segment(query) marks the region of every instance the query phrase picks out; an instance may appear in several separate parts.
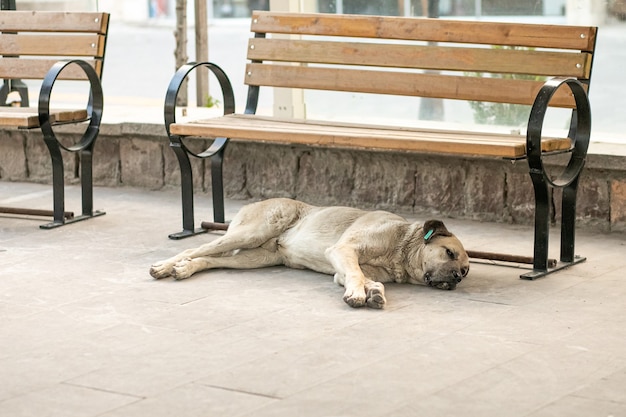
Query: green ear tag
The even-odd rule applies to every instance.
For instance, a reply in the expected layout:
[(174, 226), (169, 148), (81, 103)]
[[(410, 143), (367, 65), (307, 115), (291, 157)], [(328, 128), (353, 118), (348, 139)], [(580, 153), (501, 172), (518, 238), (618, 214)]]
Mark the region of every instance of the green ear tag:
[(424, 237), (424, 240), (427, 241), (431, 238), (434, 232), (434, 230), (432, 229), (428, 231)]

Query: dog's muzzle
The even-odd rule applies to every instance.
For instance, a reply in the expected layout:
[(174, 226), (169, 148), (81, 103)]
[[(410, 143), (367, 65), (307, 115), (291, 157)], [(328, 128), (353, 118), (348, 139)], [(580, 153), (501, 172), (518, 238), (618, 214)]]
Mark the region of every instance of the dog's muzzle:
[(433, 279), (432, 274), (429, 272), (425, 273), (424, 277), (424, 281), (428, 286), (435, 287), (439, 289), (448, 290), (454, 290), (457, 284), (461, 282), (464, 276), (458, 271), (453, 271), (450, 279), (444, 280), (437, 280)]

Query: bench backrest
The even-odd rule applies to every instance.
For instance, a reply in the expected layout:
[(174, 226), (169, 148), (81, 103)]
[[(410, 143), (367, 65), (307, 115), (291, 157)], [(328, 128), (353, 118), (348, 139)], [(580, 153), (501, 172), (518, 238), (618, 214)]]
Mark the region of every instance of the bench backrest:
[[(267, 86), (372, 93), (522, 104), (531, 104), (546, 78), (556, 76), (575, 77), (588, 86), (591, 74), (597, 27), (482, 22), (418, 18), (322, 14), (298, 14), (257, 11), (253, 13), (251, 27), (254, 37), (250, 39), (245, 81), (250, 86)], [(571, 93), (562, 89), (554, 97), (550, 105), (562, 107), (575, 107)]]
[[(0, 19), (0, 79), (43, 79), (54, 63), (61, 59), (82, 59), (92, 64), (100, 78), (102, 74), (109, 18), (109, 13), (87, 12), (1, 11)], [(86, 79), (85, 73), (77, 66), (70, 66), (60, 74), (60, 79)]]

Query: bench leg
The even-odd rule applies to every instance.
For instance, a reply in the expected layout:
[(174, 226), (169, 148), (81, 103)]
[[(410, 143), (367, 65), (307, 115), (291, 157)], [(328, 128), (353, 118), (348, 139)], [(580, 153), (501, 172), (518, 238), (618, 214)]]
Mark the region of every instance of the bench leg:
[(562, 268), (579, 263), (584, 262), (587, 258), (575, 255), (575, 233), (576, 211), (577, 191), (578, 187), (579, 177), (577, 176), (574, 181), (563, 189), (562, 206), (561, 244), (561, 250), (560, 257)]
[(61, 226), (65, 223), (64, 211), (64, 176), (63, 157), (58, 142), (54, 139), (45, 138), (45, 142), (48, 148), (51, 158), (52, 163), (53, 201), (53, 221), (54, 222), (39, 226), (42, 228), (49, 228)]
[(213, 203), (214, 223), (225, 223), (224, 191), (223, 188), (223, 163), (224, 147), (220, 151), (211, 156), (212, 193)]
[(100, 216), (106, 214), (104, 211), (94, 210), (93, 205), (93, 143), (88, 149), (85, 149), (80, 152), (81, 176), (82, 211), (82, 215), (71, 220), (73, 222), (83, 220), (88, 218)]
[(549, 233), (550, 205), (550, 191), (548, 185), (545, 180), (542, 173), (531, 173), (532, 180), (535, 194), (535, 228), (534, 243), (533, 266), (533, 271), (547, 271), (548, 261)]
[(573, 183), (563, 188), (562, 205), (561, 245), (561, 255), (560, 260), (563, 262), (573, 262), (575, 257), (574, 251), (575, 243), (575, 232), (576, 210), (576, 206), (578, 182), (578, 178), (576, 178)]
[(550, 188), (542, 173), (531, 173), (535, 194), (535, 227), (533, 271), (520, 275), (522, 279), (533, 280), (587, 260), (574, 254), (575, 234), (576, 202), (578, 183), (578, 177), (570, 184), (563, 188), (562, 207), (561, 242), (561, 253), (560, 260), (554, 268), (548, 264), (549, 230), (550, 206)]
[[(168, 235), (172, 239), (181, 239), (212, 230), (224, 230), (225, 220), (225, 212), (223, 178), (223, 160), (226, 146), (228, 142), (228, 138), (217, 138), (207, 150), (199, 154), (196, 154), (186, 148), (179, 137), (174, 135), (170, 135), (170, 145), (177, 157), (179, 163), (181, 174), (182, 209), (183, 213), (183, 231)], [(193, 176), (189, 154), (199, 158), (210, 158), (214, 222), (202, 222), (203, 227), (196, 229), (194, 226)]]
[(43, 229), (50, 229), (106, 214), (101, 211), (93, 211), (93, 191), (92, 168), (92, 152), (91, 148), (80, 151), (81, 179), (82, 215), (78, 216), (68, 216), (64, 209), (65, 205), (64, 200), (64, 174), (63, 159), (60, 147), (56, 139), (44, 139), (49, 151), (52, 159), (53, 181), (53, 221), (39, 226)]
[(171, 143), (170, 145), (178, 159), (180, 170), (181, 182), (182, 215), (183, 227), (183, 231), (171, 234), (168, 237), (176, 240), (206, 232), (203, 228), (196, 229), (194, 225), (194, 206), (193, 183), (193, 176), (190, 159), (186, 151), (180, 143)]

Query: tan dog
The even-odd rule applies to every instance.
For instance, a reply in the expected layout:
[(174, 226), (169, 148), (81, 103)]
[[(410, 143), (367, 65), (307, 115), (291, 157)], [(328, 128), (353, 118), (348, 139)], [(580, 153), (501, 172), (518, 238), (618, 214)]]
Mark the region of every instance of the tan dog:
[(306, 268), (334, 276), (335, 282), (345, 287), (344, 301), (352, 307), (368, 306), (374, 308), (383, 308), (385, 301), (383, 282), (425, 284), (442, 289), (453, 289), (469, 272), (468, 256), (460, 241), (446, 229), (441, 221), (431, 220), (422, 225), (408, 222), (400, 216), (384, 211), (369, 212), (347, 207), (317, 207), (293, 200), (278, 198), (251, 204), (242, 208), (232, 221), (226, 234), (196, 249), (190, 249), (151, 266), (150, 273), (156, 279), (172, 276), (177, 279), (184, 279), (199, 271), (214, 268), (231, 268), (244, 269), (283, 265), (294, 268)]

